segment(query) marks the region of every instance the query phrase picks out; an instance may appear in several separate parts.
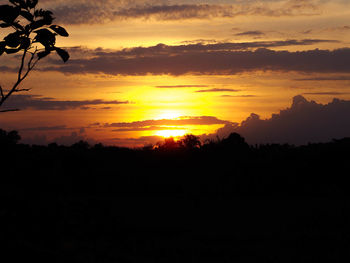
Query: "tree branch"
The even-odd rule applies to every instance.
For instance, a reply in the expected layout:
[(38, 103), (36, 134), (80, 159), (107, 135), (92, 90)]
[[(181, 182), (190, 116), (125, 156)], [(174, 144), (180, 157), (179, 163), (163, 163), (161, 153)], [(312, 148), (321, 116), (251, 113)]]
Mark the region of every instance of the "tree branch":
[(1, 100), (3, 100), (4, 96), (3, 90), (1, 84), (0, 86), (0, 90)]
[(26, 56), (28, 52), (28, 49), (26, 49), (23, 54), (22, 57), (20, 66), (18, 72), (18, 76), (17, 81), (12, 88), (6, 95), (3, 93), (3, 89), (0, 90), (1, 94), (0, 107), (5, 102), (12, 93), (17, 92), (24, 91), (28, 91), (31, 89), (17, 89), (17, 88), (23, 80), (27, 77), (30, 72), (36, 65), (39, 60), (40, 59), (38, 59), (34, 61), (35, 56), (37, 52), (37, 48), (33, 53), (31, 51), (31, 56), (29, 60), (27, 65), (27, 69), (23, 76), (22, 75), (24, 67), (25, 61)]
[(21, 110), (19, 109), (8, 109), (6, 110), (0, 110), (0, 113), (12, 112), (16, 112)]

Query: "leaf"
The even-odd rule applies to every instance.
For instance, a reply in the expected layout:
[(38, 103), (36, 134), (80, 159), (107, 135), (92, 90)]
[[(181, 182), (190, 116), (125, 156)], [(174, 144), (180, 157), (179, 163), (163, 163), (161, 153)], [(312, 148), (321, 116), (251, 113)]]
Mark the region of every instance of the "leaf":
[(52, 52), (49, 50), (44, 50), (46, 51), (38, 52), (37, 55), (39, 60), (40, 60), (50, 54)]
[(48, 47), (54, 46), (56, 42), (56, 38), (55, 34), (50, 31), (47, 29), (41, 29), (34, 32), (38, 34), (37, 35), (33, 41), (40, 42), (43, 46)]
[(13, 32), (15, 33), (11, 33), (4, 38), (5, 41), (7, 46), (12, 47), (14, 48), (19, 46), (21, 42), (20, 34), (22, 33), (19, 32)]
[(35, 21), (30, 24), (30, 28), (33, 30), (37, 29), (45, 25), (45, 24), (44, 20), (37, 20), (39, 21)]
[(55, 49), (57, 53), (62, 59), (64, 63), (68, 61), (70, 57), (70, 56), (68, 52), (62, 49), (56, 47)]
[(20, 10), (20, 15), (23, 17), (27, 19), (27, 20), (32, 22), (34, 18), (34, 17), (29, 11), (23, 10), (21, 12)]
[(10, 2), (17, 6), (19, 6), (24, 9), (28, 8), (27, 7), (27, 5), (25, 1), (23, 0), (9, 0)]
[(69, 35), (67, 31), (62, 27), (57, 25), (52, 25), (49, 27), (59, 35), (64, 37), (68, 37)]
[(30, 38), (26, 37), (22, 37), (21, 40), (20, 49), (28, 49), (30, 47), (31, 43), (31, 42)]
[(15, 7), (7, 5), (1, 5), (0, 8), (0, 20), (1, 20), (7, 23), (11, 23), (19, 16), (20, 12), (20, 7)]
[(5, 51), (7, 54), (11, 54), (16, 53), (21, 50), (19, 48), (15, 49), (7, 49), (6, 47)]
[(10, 24), (6, 23), (1, 23), (0, 26), (0, 28), (6, 28), (12, 26)]
[(7, 44), (3, 41), (1, 41), (0, 44), (0, 56), (4, 53), (6, 45)]
[(38, 2), (38, 0), (27, 0), (26, 3), (28, 7), (32, 9), (35, 8)]
[(17, 22), (13, 22), (12, 25), (18, 29), (22, 31), (26, 30), (24, 28), (24, 27)]

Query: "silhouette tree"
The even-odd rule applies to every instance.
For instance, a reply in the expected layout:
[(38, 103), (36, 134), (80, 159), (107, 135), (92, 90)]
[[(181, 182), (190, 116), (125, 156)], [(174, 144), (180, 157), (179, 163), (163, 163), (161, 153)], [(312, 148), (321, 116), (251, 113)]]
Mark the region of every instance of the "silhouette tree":
[[(9, 0), (9, 5), (0, 5), (0, 27), (7, 31), (12, 30), (0, 43), (0, 56), (4, 54), (10, 54), (21, 53), (20, 66), (19, 65), (17, 80), (11, 89), (5, 91), (0, 84), (0, 108), (8, 98), (15, 92), (28, 91), (28, 89), (20, 89), (19, 87), (22, 82), (34, 68), (40, 60), (47, 56), (54, 51), (61, 57), (64, 62), (68, 61), (69, 57), (69, 53), (61, 48), (56, 47), (56, 36), (68, 37), (69, 35), (63, 27), (56, 25), (52, 25), (54, 18), (51, 11), (36, 8), (39, 0)], [(19, 109), (13, 109), (9, 110), (2, 110), (0, 112), (15, 111)]]
[(198, 137), (194, 135), (190, 134), (188, 134), (184, 136), (184, 137), (180, 142), (182, 146), (188, 149), (200, 148), (201, 147), (201, 143)]
[(4, 130), (0, 129), (0, 146), (7, 146), (17, 144), (18, 142), (21, 138), (18, 133), (17, 131), (13, 131), (7, 132)]

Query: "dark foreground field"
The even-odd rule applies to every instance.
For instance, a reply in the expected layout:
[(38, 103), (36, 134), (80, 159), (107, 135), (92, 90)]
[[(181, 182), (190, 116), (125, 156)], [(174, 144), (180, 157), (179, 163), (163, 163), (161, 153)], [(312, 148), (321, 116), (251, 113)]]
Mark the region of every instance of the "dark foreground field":
[(1, 168), (1, 237), (6, 245), (1, 257), (9, 256), (4, 262), (85, 262), (317, 262), (346, 262), (350, 253), (350, 183), (349, 176), (350, 138), (327, 143), (296, 147), (285, 145), (268, 145), (249, 147), (238, 136), (229, 139), (198, 147), (180, 147), (168, 144), (163, 147), (135, 150), (98, 146), (90, 147), (83, 143), (68, 147), (53, 145), (47, 147), (20, 145), (6, 142), (0, 146)]

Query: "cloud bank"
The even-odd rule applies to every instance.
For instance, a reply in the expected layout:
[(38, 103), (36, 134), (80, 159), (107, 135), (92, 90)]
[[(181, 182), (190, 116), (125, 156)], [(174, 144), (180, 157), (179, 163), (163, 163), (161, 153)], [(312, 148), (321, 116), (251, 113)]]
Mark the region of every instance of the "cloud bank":
[[(125, 75), (172, 75), (176, 76), (188, 74), (199, 75), (231, 75), (245, 72), (262, 71), (268, 71), (314, 73), (350, 73), (350, 48), (346, 48), (333, 50), (318, 50), (320, 49), (293, 52), (289, 51), (276, 51), (264, 48), (259, 48), (255, 50), (235, 50), (237, 44), (233, 43), (224, 43), (222, 44), (204, 45), (200, 44), (194, 45), (170, 46), (161, 44), (147, 48), (134, 48), (115, 52), (101, 51), (95, 51), (94, 56), (87, 58), (72, 58), (68, 65), (54, 64), (48, 65), (39, 69), (45, 71), (56, 71), (73, 74), (92, 74)], [(274, 42), (268, 44), (272, 45), (277, 44)], [(258, 44), (263, 46), (265, 42)], [(252, 42), (250, 46), (255, 45)]]
[(273, 114), (270, 119), (262, 120), (258, 115), (253, 114), (239, 125), (229, 123), (217, 131), (217, 134), (208, 136), (203, 136), (202, 139), (214, 139), (217, 135), (222, 138), (227, 136), (232, 132), (236, 132), (242, 135), (248, 143), (252, 144), (275, 143), (286, 143), (300, 145), (310, 143), (325, 142), (346, 137), (350, 137), (350, 101), (335, 99), (331, 102), (325, 105), (316, 103), (315, 101), (308, 101), (303, 96), (299, 95), (294, 97), (291, 107), (281, 111), (277, 114)]

